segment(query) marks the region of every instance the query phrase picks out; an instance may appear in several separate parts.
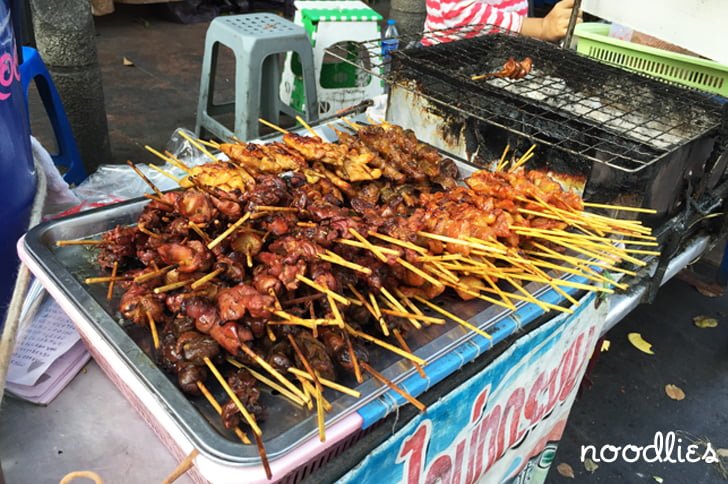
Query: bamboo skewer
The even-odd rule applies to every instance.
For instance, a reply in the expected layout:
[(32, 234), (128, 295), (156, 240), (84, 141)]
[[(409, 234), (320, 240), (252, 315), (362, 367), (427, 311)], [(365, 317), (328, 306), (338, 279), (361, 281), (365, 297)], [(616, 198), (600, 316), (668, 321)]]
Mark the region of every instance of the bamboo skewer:
[(418, 400), (385, 377), (365, 362), (361, 362), (362, 367), (381, 383), (385, 385), (400, 395), (417, 408), (420, 412), (424, 412), (426, 410), (426, 406)]
[(513, 172), (523, 165), (531, 158), (536, 147), (536, 144), (533, 144), (521, 157), (517, 162), (513, 164), (509, 170), (511, 172)]
[(267, 455), (262, 439), (261, 435), (254, 433), (253, 436), (254, 436), (261, 461), (264, 467), (267, 479), (272, 480), (272, 473)]
[(415, 244), (392, 237), (373, 231), (368, 231), (368, 235), (382, 240), (401, 247), (413, 250), (423, 256), (427, 255), (428, 251), (424, 248)]
[[(186, 165), (179, 160), (174, 157), (170, 155), (169, 156), (161, 153), (155, 149), (147, 145), (143, 146), (150, 152), (164, 161), (187, 173), (191, 173), (191, 169)], [(151, 164), (148, 166), (152, 166)]]
[[(381, 287), (380, 292), (391, 305), (392, 309), (403, 313), (407, 313), (407, 311), (404, 307), (385, 287)], [(407, 320), (417, 329), (421, 329), (421, 325), (418, 320), (407, 316)]]
[(188, 135), (182, 130), (178, 130), (177, 133), (181, 136), (215, 163), (221, 161), (212, 154), (202, 145), (196, 140)]
[(114, 284), (115, 284), (118, 268), (118, 261), (114, 261), (114, 262), (111, 275), (112, 280), (109, 283), (109, 285), (107, 291), (106, 299), (110, 301), (112, 299), (113, 295)]
[(510, 148), (510, 144), (507, 144), (495, 169), (495, 171), (501, 171), (505, 166), (507, 162), (506, 161), (506, 157), (508, 152)]
[(401, 255), (399, 251), (378, 245), (373, 244), (369, 243), (365, 244), (361, 243), (361, 242), (348, 239), (337, 239), (334, 241), (340, 244), (358, 248), (363, 249), (369, 250), (369, 247), (372, 246), (376, 248), (380, 252), (383, 254), (387, 254), (397, 256)]
[(171, 484), (173, 483), (188, 471), (191, 469), (194, 464), (194, 460), (200, 453), (198, 449), (193, 449), (166, 478), (162, 482), (162, 484)]
[(155, 278), (163, 275), (173, 269), (177, 267), (176, 265), (170, 265), (163, 268), (155, 270), (151, 272), (145, 273), (138, 276), (134, 277), (133, 282), (138, 284)]
[(426, 300), (419, 296), (415, 296), (415, 299), (421, 303), (425, 304), (427, 306), (431, 309), (437, 312), (459, 324), (464, 327), (471, 330), (484, 337), (488, 339), (492, 339), (492, 336), (486, 332), (478, 328), (467, 321), (445, 310)]
[(149, 324), (153, 340), (154, 349), (159, 350), (160, 346), (159, 338), (157, 330), (156, 323), (149, 310), (145, 311)]
[(101, 240), (60, 240), (56, 242), (56, 246), (59, 247), (79, 245), (104, 245), (108, 242)]
[(181, 186), (183, 182), (182, 178), (177, 177), (169, 172), (153, 164), (149, 164), (148, 166), (155, 171), (156, 171), (164, 176), (168, 178), (176, 183)]
[[(411, 353), (412, 352), (409, 346), (404, 339), (400, 333), (399, 329), (395, 328), (393, 332), (395, 338), (398, 342), (402, 349)], [(413, 365), (418, 373), (422, 378), (428, 378), (423, 368), (420, 364), (413, 362)]]
[(394, 310), (382, 309), (382, 313), (385, 314), (396, 317), (403, 318), (420, 320), (424, 322), (435, 324), (441, 324), (445, 322), (445, 320), (441, 318), (437, 318), (424, 315), (420, 315), (407, 312), (403, 312)]
[(127, 165), (131, 167), (135, 172), (154, 192), (158, 197), (163, 197), (162, 193), (144, 174), (134, 163), (127, 159)]
[(303, 126), (309, 133), (311, 137), (319, 139), (321, 138), (318, 135), (308, 123), (299, 115), (298, 114), (295, 118), (297, 122)]
[(207, 234), (201, 229), (199, 225), (192, 221), (189, 221), (188, 224), (189, 228), (191, 228), (202, 240), (205, 244), (210, 244), (211, 240)]
[(583, 202), (584, 207), (600, 208), (617, 210), (624, 211), (643, 213), (648, 214), (656, 214), (657, 210), (652, 209), (635, 207), (615, 205), (587, 202)]
[[(222, 408), (220, 405), (203, 382), (197, 381), (196, 383), (199, 390), (206, 398), (210, 404), (216, 411), (220, 416), (222, 413)], [(247, 436), (239, 427), (235, 427), (233, 430), (238, 437), (244, 444), (248, 445), (252, 444), (252, 443)]]
[(356, 123), (351, 121), (346, 117), (343, 117), (340, 119), (355, 131), (357, 131), (362, 128), (361, 127), (361, 126)]
[(277, 380), (301, 399), (306, 400), (302, 392), (279, 372), (257, 354), (245, 345), (243, 344), (241, 348), (245, 354), (251, 358)]
[(250, 218), (251, 214), (252, 213), (248, 212), (244, 215), (217, 237), (208, 244), (207, 245), (207, 249), (211, 250), (236, 230), (244, 223)]
[(384, 341), (378, 339), (366, 333), (360, 332), (354, 329), (350, 325), (345, 325), (350, 334), (359, 338), (366, 340), (401, 356), (406, 358), (411, 361), (424, 365), (425, 361), (413, 354), (405, 351)]
[(421, 277), (434, 286), (439, 288), (443, 287), (443, 283), (433, 277), (414, 265), (408, 262), (400, 257), (397, 257), (396, 260), (400, 265), (417, 275)]
[(290, 400), (294, 403), (300, 406), (304, 406), (305, 404), (304, 400), (279, 384), (271, 380), (265, 376), (251, 368), (232, 358), (229, 357), (225, 359), (235, 367), (241, 369), (245, 369), (252, 374), (251, 375), (262, 383), (268, 386)]
[(204, 356), (204, 361), (210, 370), (241, 413), (252, 430), (254, 434), (260, 436), (262, 433), (253, 416), (248, 411), (239, 399), (227, 382), (222, 376), (219, 371), (208, 357)]
[(216, 277), (223, 272), (224, 272), (224, 268), (219, 268), (206, 275), (201, 277), (193, 282), (190, 286), (191, 289), (194, 290), (204, 285)]
[(361, 243), (381, 261), (387, 264), (388, 260), (387, 257), (375, 245), (370, 243), (367, 239), (352, 227), (349, 228), (349, 233), (359, 240), (360, 244)]
[(354, 370), (356, 382), (360, 384), (363, 382), (360, 365), (350, 337), (348, 333), (344, 332), (344, 336), (347, 344), (347, 349)]
[[(324, 378), (319, 375), (318, 378), (320, 383), (324, 386), (331, 389), (347, 395), (351, 396), (355, 398), (360, 398), (361, 394), (359, 391), (352, 389), (333, 381)], [(296, 376), (313, 381), (313, 377), (306, 372), (294, 367), (290, 367), (288, 370), (290, 373)]]
[(331, 294), (327, 294), (327, 299), (331, 308), (334, 318), (342, 329), (344, 328), (344, 321), (336, 303), (334, 299)]
[(355, 271), (360, 272), (364, 274), (371, 275), (372, 273), (371, 269), (351, 262), (344, 259), (337, 254), (331, 251), (327, 250), (324, 254), (319, 254), (318, 257), (323, 260)]
[(331, 290), (300, 274), (297, 274), (296, 277), (297, 280), (322, 293), (328, 295), (332, 297), (338, 302), (348, 307), (351, 304), (348, 299), (341, 295)]
[(108, 283), (114, 281), (120, 281), (131, 280), (130, 276), (123, 275), (125, 276), (110, 276), (90, 277), (85, 279), (84, 282), (87, 284), (104, 283)]
[(167, 292), (181, 288), (192, 283), (194, 280), (189, 279), (187, 280), (179, 281), (165, 285), (154, 288), (153, 291), (155, 294), (159, 294)]
[(262, 124), (279, 132), (283, 134), (287, 134), (290, 132), (262, 118), (259, 118), (258, 121)]
[(319, 430), (319, 439), (322, 443), (326, 440), (325, 431), (325, 425), (323, 412), (322, 391), (322, 387), (317, 374), (313, 369), (308, 361), (308, 360), (299, 347), (293, 335), (289, 333), (288, 335), (288, 339), (298, 358), (304, 366), (314, 382), (315, 390), (314, 394), (317, 401), (317, 418)]

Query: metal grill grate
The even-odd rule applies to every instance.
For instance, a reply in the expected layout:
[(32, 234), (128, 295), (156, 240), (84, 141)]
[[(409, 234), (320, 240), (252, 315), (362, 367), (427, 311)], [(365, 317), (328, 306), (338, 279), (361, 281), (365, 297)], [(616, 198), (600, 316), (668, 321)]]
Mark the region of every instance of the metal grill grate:
[[(721, 121), (719, 104), (702, 94), (599, 63), (573, 52), (491, 26), (479, 25), (403, 37), (399, 41), (403, 49), (392, 53), (392, 61), (384, 61), (380, 54), (380, 40), (362, 42), (360, 52), (367, 56), (366, 62), (348, 60), (356, 65), (366, 65), (369, 73), (381, 76), (389, 83), (411, 91), (447, 108), (526, 137), (541, 145), (551, 146), (582, 158), (605, 164), (626, 172), (636, 172), (654, 163), (683, 145), (718, 130)], [(527, 56), (532, 58), (534, 67), (529, 75), (520, 80), (493, 78), (473, 81), (470, 77), (499, 70), (510, 56), (520, 60)], [(462, 40), (418, 49), (422, 38), (435, 40), (444, 35)], [(344, 60), (344, 56), (334, 48), (329, 53)]]

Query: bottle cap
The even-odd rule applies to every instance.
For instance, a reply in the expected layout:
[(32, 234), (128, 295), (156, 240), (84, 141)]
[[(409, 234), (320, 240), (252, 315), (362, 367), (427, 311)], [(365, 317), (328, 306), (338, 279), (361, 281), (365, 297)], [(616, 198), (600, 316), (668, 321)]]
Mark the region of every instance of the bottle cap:
[(388, 19), (387, 21), (387, 25), (393, 25), (397, 22), (393, 19)]

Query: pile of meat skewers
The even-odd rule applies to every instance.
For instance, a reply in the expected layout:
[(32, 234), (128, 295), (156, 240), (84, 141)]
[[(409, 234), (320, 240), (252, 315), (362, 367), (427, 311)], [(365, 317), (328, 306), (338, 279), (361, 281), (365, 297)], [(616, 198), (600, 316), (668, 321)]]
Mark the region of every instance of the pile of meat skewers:
[[(420, 370), (424, 362), (408, 350), (407, 334), (428, 325), (454, 321), (488, 338), (488, 334), (429, 301), (450, 288), (464, 299), (479, 298), (511, 309), (520, 300), (567, 312), (571, 309), (542, 303), (521, 286), (528, 281), (542, 282), (565, 294), (564, 287), (609, 292), (608, 280), (583, 259), (563, 255), (568, 248), (596, 260), (599, 268), (620, 271), (619, 261), (642, 262), (613, 246), (608, 236), (631, 237), (652, 246), (649, 230), (636, 223), (583, 212), (584, 205), (579, 196), (566, 192), (544, 173), (522, 170), (523, 158), (509, 170), (477, 172), (458, 186), (456, 164), (417, 140), (411, 131), (386, 123), (338, 131), (339, 142), (327, 143), (316, 137), (286, 133), (280, 142), (265, 144), (240, 143), (216, 145), (230, 160), (190, 168), (167, 154), (166, 159), (187, 171), (182, 190), (151, 195), (135, 226), (117, 227), (101, 236), (97, 263), (112, 276), (100, 278), (122, 290), (118, 311), (126, 320), (151, 330), (160, 366), (175, 375), (182, 391), (209, 398), (206, 383), (219, 364), (233, 365), (223, 384), (231, 399), (218, 407), (226, 429), (250, 428), (261, 447), (258, 422), (266, 418), (258, 387), (263, 375), (294, 403), (318, 408), (320, 425), (327, 405), (320, 388), (325, 387), (356, 394), (335, 384), (338, 375), (352, 374), (360, 384), (366, 371), (382, 382), (383, 377), (368, 365), (371, 343), (402, 355)], [(566, 273), (582, 275), (588, 282), (567, 282), (547, 273), (568, 262)], [(442, 317), (427, 316), (421, 308), (426, 306)]]

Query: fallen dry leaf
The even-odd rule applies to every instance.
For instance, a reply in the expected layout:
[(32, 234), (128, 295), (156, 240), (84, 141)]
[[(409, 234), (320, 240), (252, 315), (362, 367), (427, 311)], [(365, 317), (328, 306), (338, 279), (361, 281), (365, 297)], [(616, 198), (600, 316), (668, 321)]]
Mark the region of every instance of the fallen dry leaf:
[(726, 288), (718, 284), (710, 283), (706, 283), (704, 284), (700, 284), (695, 286), (699, 293), (704, 296), (713, 298), (722, 296), (725, 294)]
[(713, 328), (718, 326), (718, 321), (714, 318), (708, 316), (702, 315), (697, 316), (693, 317), (693, 322), (696, 327), (701, 328)]
[(557, 470), (559, 473), (561, 475), (568, 478), (575, 478), (575, 475), (572, 467), (567, 463), (561, 463), (557, 465)]
[(659, 484), (663, 483), (664, 479), (662, 477), (658, 476), (652, 476), (655, 481)]
[(716, 451), (717, 455), (722, 458), (728, 458), (728, 449), (724, 448), (717, 448)]
[(122, 64), (125, 66), (133, 66), (135, 65), (133, 61), (128, 58), (124, 56), (122, 60)]
[(647, 354), (654, 355), (654, 353), (651, 349), (652, 345), (643, 339), (642, 335), (639, 333), (629, 333), (627, 336), (630, 342), (634, 347), (643, 352)]
[(671, 399), (679, 401), (684, 399), (685, 395), (684, 391), (680, 388), (672, 384), (667, 384), (665, 387), (665, 392)]
[(584, 462), (584, 466), (586, 470), (590, 473), (594, 473), (598, 468), (599, 466), (592, 459), (588, 458), (586, 458)]
[(602, 346), (601, 344), (600, 352), (605, 352), (609, 351), (611, 343), (610, 340), (605, 339), (605, 340), (602, 341)]

